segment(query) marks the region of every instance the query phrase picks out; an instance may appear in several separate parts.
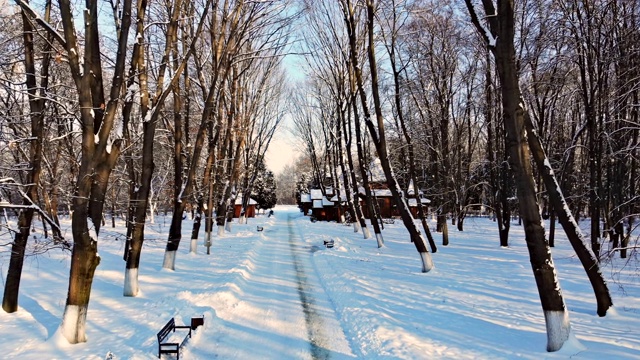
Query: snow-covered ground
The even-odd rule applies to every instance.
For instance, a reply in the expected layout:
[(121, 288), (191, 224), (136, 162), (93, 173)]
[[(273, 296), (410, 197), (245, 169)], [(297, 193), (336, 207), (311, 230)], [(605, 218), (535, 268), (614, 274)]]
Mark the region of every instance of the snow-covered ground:
[[(114, 229), (107, 225), (101, 232), (99, 249), (102, 260), (95, 276), (88, 316), (86, 344), (70, 345), (57, 332), (66, 298), (70, 254), (55, 250), (26, 260), (20, 297), (20, 310), (12, 315), (0, 311), (0, 359), (157, 359), (156, 334), (172, 316), (179, 323), (188, 323), (191, 317), (205, 315), (205, 323), (182, 348), (181, 359), (343, 359), (347, 358), (424, 359), (568, 359), (640, 359), (640, 278), (634, 262), (623, 269), (621, 260), (605, 269), (615, 307), (605, 318), (599, 318), (587, 278), (566, 240), (560, 235), (553, 253), (570, 316), (574, 338), (558, 353), (547, 353), (544, 320), (528, 259), (522, 229), (513, 223), (510, 248), (500, 248), (495, 223), (483, 218), (467, 218), (465, 232), (451, 231), (451, 245), (433, 254), (435, 269), (426, 274), (420, 273), (420, 259), (400, 222), (384, 226), (385, 247), (379, 250), (374, 239), (365, 240), (351, 227), (334, 223), (312, 223), (293, 207), (277, 207), (272, 218), (262, 215), (245, 225), (234, 224), (232, 234), (214, 238), (211, 254), (207, 256), (201, 242), (196, 255), (188, 253), (190, 221), (185, 219), (184, 234), (174, 271), (160, 269), (169, 225), (161, 217), (148, 226), (140, 273), (141, 294), (135, 298), (122, 297), (124, 273), (122, 225)], [(8, 249), (1, 249), (0, 262), (4, 282), (8, 265)], [(334, 239), (335, 247), (327, 250), (323, 245), (324, 239)]]

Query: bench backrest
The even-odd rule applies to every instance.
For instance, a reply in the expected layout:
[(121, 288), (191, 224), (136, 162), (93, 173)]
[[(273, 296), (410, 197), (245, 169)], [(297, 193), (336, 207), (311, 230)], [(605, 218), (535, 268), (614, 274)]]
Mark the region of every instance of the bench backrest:
[(171, 332), (175, 330), (175, 321), (172, 317), (157, 335), (159, 343), (160, 342), (162, 342), (169, 334)]

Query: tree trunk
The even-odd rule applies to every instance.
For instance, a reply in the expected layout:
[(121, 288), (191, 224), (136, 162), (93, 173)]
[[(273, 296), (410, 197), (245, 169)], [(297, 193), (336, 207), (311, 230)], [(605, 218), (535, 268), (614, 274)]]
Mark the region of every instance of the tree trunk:
[(396, 34), (395, 29), (396, 25), (395, 8), (394, 13), (393, 32), (391, 40), (391, 45), (389, 49), (391, 68), (392, 66), (395, 93), (394, 97), (398, 121), (407, 145), (409, 171), (408, 176), (413, 187), (418, 215), (430, 246), (432, 252), (434, 253), (438, 250), (430, 230), (426, 221), (419, 189), (417, 182), (415, 166), (415, 154), (413, 142), (405, 123), (401, 100), (400, 73), (396, 63)]
[(447, 214), (442, 212), (438, 214), (437, 219), (438, 227), (439, 227), (442, 234), (442, 245), (444, 246), (448, 246), (449, 244), (448, 227), (447, 218)]
[[(42, 81), (40, 94), (37, 90), (36, 69), (33, 37), (35, 30), (31, 25), (31, 21), (23, 11), (22, 15), (23, 25), (23, 38), (25, 49), (25, 58), (24, 63), (26, 75), (26, 82), (28, 94), (31, 125), (31, 138), (29, 148), (29, 159), (30, 169), (26, 179), (27, 186), (22, 204), (29, 207), (38, 203), (38, 187), (40, 183), (40, 177), (42, 170), (42, 156), (44, 113), (46, 102), (46, 91), (48, 87), (48, 79), (50, 56), (47, 50), (50, 46), (45, 50), (41, 69)], [(5, 312), (12, 313), (18, 310), (18, 298), (25, 253), (35, 209), (28, 207), (21, 210), (18, 217), (18, 230), (15, 234), (14, 240), (11, 246), (11, 255), (4, 290), (2, 307)], [(47, 15), (45, 19), (49, 19), (50, 2), (47, 2)]]
[[(379, 223), (376, 217), (372, 201), (373, 198), (365, 165), (365, 158), (363, 146), (363, 137), (361, 129), (360, 117), (357, 105), (357, 97), (358, 89), (356, 83), (357, 71), (352, 63), (350, 66), (350, 90), (351, 106), (354, 119), (354, 126), (356, 137), (356, 145), (359, 170), (361, 175), (363, 187), (365, 191), (364, 198), (365, 202), (365, 206), (368, 211), (369, 217), (376, 238), (378, 249), (384, 245), (384, 240)], [(361, 222), (364, 237), (369, 239), (370, 235), (366, 226), (366, 222), (363, 214)], [(355, 173), (352, 173), (352, 177), (355, 179)], [(358, 184), (357, 183), (354, 179), (354, 184)], [(355, 192), (359, 193), (358, 188)]]
[(4, 293), (2, 306), (4, 311), (8, 313), (12, 313), (18, 310), (18, 301), (20, 284), (26, 246), (30, 234), (31, 224), (33, 217), (34, 209), (25, 209), (20, 211), (18, 222), (19, 231), (15, 235), (11, 248), (11, 255), (4, 289)]
[(532, 150), (532, 153), (540, 173), (547, 189), (548, 194), (559, 220), (587, 275), (593, 288), (597, 303), (597, 312), (599, 316), (605, 316), (608, 309), (613, 305), (606, 282), (600, 270), (598, 262), (597, 255), (586, 246), (587, 242), (568, 207), (549, 161), (542, 146), (528, 114), (524, 111), (523, 115), (527, 132), (527, 138)]
[[(205, 96), (202, 114), (188, 168), (183, 170), (183, 162), (181, 158), (183, 156), (181, 140), (175, 139), (174, 158), (174, 169), (175, 173), (174, 182), (174, 208), (163, 263), (163, 268), (174, 270), (177, 250), (181, 241), (182, 218), (185, 208), (187, 199), (191, 198), (194, 186), (195, 176), (200, 160), (208, 125), (218, 117), (215, 112), (217, 101), (221, 92), (224, 88), (231, 61), (225, 60), (230, 50), (234, 50), (234, 46), (230, 45), (222, 49), (221, 44), (215, 43), (216, 51), (214, 55), (215, 66), (212, 70), (212, 78)], [(237, 18), (233, 24), (228, 25), (234, 29), (237, 25)], [(222, 113), (222, 104), (218, 104), (218, 112)], [(214, 38), (213, 42), (220, 42), (222, 38)], [(199, 26), (203, 24), (201, 20)], [(184, 170), (186, 174), (182, 175)]]
[(523, 222), (527, 247), (533, 272), (545, 317), (547, 332), (547, 351), (558, 351), (568, 339), (570, 327), (569, 318), (549, 248), (545, 238), (545, 232), (538, 206), (533, 176), (533, 171), (530, 161), (531, 156), (525, 133), (525, 115), (521, 100), (515, 60), (514, 36), (515, 22), (513, 1), (500, 1), (497, 11), (489, 0), (484, 2), (485, 14), (497, 14), (488, 20), (492, 33), (486, 33), (470, 0), (465, 0), (474, 25), (490, 46), (496, 60), (496, 64), (502, 88), (502, 98), (508, 154), (510, 163), (515, 172), (520, 213)]
[[(374, 107), (377, 125), (377, 132), (371, 118), (369, 111), (365, 92), (363, 86), (362, 74), (359, 70), (355, 53), (355, 27), (350, 29), (351, 60), (354, 65), (362, 105), (365, 116), (365, 121), (375, 147), (390, 190), (403, 222), (409, 233), (411, 239), (420, 255), (422, 263), (422, 272), (429, 272), (434, 266), (422, 235), (415, 225), (413, 218), (390, 165), (388, 156), (381, 102), (379, 94), (377, 68), (374, 41), (374, 28), (375, 6), (372, 0), (366, 0), (368, 22), (367, 26), (368, 34), (368, 47), (367, 52), (371, 78), (371, 87), (374, 103)], [(355, 26), (352, 9), (350, 9), (350, 23)]]
[(87, 228), (87, 222), (88, 216), (87, 212), (77, 207), (72, 216), (72, 231), (74, 234), (74, 244), (72, 252), (72, 258), (68, 291), (65, 309), (61, 326), (62, 333), (67, 340), (73, 344), (82, 342), (86, 342), (85, 326), (93, 278), (96, 269), (100, 261), (97, 249), (97, 238), (95, 239), (89, 235), (89, 231), (95, 234), (94, 229)]
[[(182, 99), (180, 92), (179, 80), (182, 72), (191, 53), (189, 50), (180, 64), (177, 53), (178, 29), (178, 21), (183, 9), (181, 0), (177, 0), (173, 4), (167, 31), (164, 53), (159, 71), (158, 86), (153, 97), (153, 104), (158, 104), (149, 110), (150, 93), (146, 85), (148, 83), (146, 69), (144, 65), (144, 51), (139, 53), (139, 58), (132, 60), (136, 61), (139, 73), (141, 98), (140, 103), (143, 126), (142, 169), (139, 187), (135, 193), (134, 209), (135, 217), (130, 242), (130, 254), (127, 258), (123, 296), (137, 296), (139, 290), (138, 279), (138, 270), (144, 235), (145, 224), (151, 190), (151, 182), (154, 170), (153, 160), (154, 156), (155, 130), (166, 98), (169, 92), (173, 92), (173, 104), (174, 124), (181, 125)], [(173, 75), (169, 85), (165, 89), (164, 80), (166, 71), (170, 61), (173, 56)], [(144, 34), (138, 23), (138, 36), (144, 38)], [(197, 38), (200, 33), (199, 29), (195, 37)]]

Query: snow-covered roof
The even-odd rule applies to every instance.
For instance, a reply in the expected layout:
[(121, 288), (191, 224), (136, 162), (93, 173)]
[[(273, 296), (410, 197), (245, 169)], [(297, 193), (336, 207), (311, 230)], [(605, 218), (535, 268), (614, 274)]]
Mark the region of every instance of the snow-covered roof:
[(323, 201), (319, 199), (315, 200), (313, 200), (313, 206), (311, 206), (315, 209), (322, 209), (323, 207)]
[(328, 195), (333, 195), (334, 193), (333, 187), (329, 186), (325, 187), (325, 193)]
[[(407, 192), (409, 196), (413, 196), (415, 193), (414, 189), (414, 185), (413, 180), (410, 180), (410, 182), (408, 186), (408, 190)], [(423, 191), (419, 189), (419, 194), (423, 194)]]
[[(242, 205), (242, 197), (237, 197), (235, 201), (235, 205)], [(249, 201), (248, 205), (256, 205), (257, 203), (254, 199), (250, 198)]]
[(379, 158), (376, 158), (370, 163), (369, 168), (369, 177), (370, 175), (369, 181), (373, 182), (377, 182), (381, 183), (386, 182), (386, 177), (382, 168), (381, 163)]
[(310, 196), (312, 200), (321, 200), (323, 196), (322, 191), (319, 189), (311, 189), (310, 192)]
[[(346, 196), (345, 194), (341, 194), (340, 197), (340, 202), (345, 202), (347, 201)], [(338, 196), (336, 195), (330, 199), (330, 201), (335, 202), (339, 201), (338, 200)]]
[(300, 194), (300, 201), (303, 203), (308, 203), (312, 202), (310, 194)]
[[(415, 207), (417, 206), (417, 202), (415, 198), (409, 198), (408, 201), (408, 205), (411, 207)], [(423, 198), (421, 201), (423, 205), (429, 204), (431, 201), (428, 199)]]
[(392, 195), (392, 194), (391, 190), (387, 189), (376, 189), (372, 190), (372, 195), (373, 195), (377, 197), (391, 197)]
[(323, 196), (322, 201), (323, 206), (333, 206), (335, 205), (334, 202), (329, 200), (325, 197), (324, 198)]
[[(391, 190), (387, 189), (372, 189), (371, 192), (373, 196), (380, 197), (391, 197), (392, 195)], [(364, 195), (366, 195), (366, 191), (365, 191), (364, 187), (359, 187), (358, 190), (359, 194)]]

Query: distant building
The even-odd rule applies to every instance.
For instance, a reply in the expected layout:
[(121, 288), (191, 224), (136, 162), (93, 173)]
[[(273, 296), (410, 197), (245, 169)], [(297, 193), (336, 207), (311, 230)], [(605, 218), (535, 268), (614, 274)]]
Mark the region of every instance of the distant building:
[(313, 202), (311, 198), (311, 194), (305, 194), (301, 193), (300, 196), (300, 208), (304, 215), (309, 215), (309, 211), (311, 210)]
[(326, 221), (335, 220), (330, 217), (332, 216), (334, 209), (334, 203), (326, 198), (326, 197), (322, 195), (320, 199), (313, 199), (312, 214), (317, 220)]
[[(249, 204), (247, 206), (245, 216), (247, 218), (254, 218), (256, 213), (256, 207), (257, 203), (254, 199), (250, 198), (249, 200)], [(240, 218), (242, 209), (242, 197), (238, 197), (235, 201), (234, 208), (234, 218)]]
[[(377, 159), (371, 162), (369, 172), (370, 178), (369, 183), (373, 199), (373, 205), (376, 206), (376, 211), (379, 212), (381, 218), (388, 218), (399, 217), (400, 213), (393, 198), (391, 191), (388, 187), (379, 159)], [(410, 182), (406, 198), (410, 210), (414, 218), (418, 217), (417, 202), (414, 196), (413, 183)], [(365, 218), (370, 218), (369, 210), (364, 201), (365, 193), (365, 188), (359, 187), (359, 195), (361, 199), (362, 208)], [(431, 201), (422, 197), (422, 192), (419, 193), (424, 212), (428, 212), (428, 205)]]

